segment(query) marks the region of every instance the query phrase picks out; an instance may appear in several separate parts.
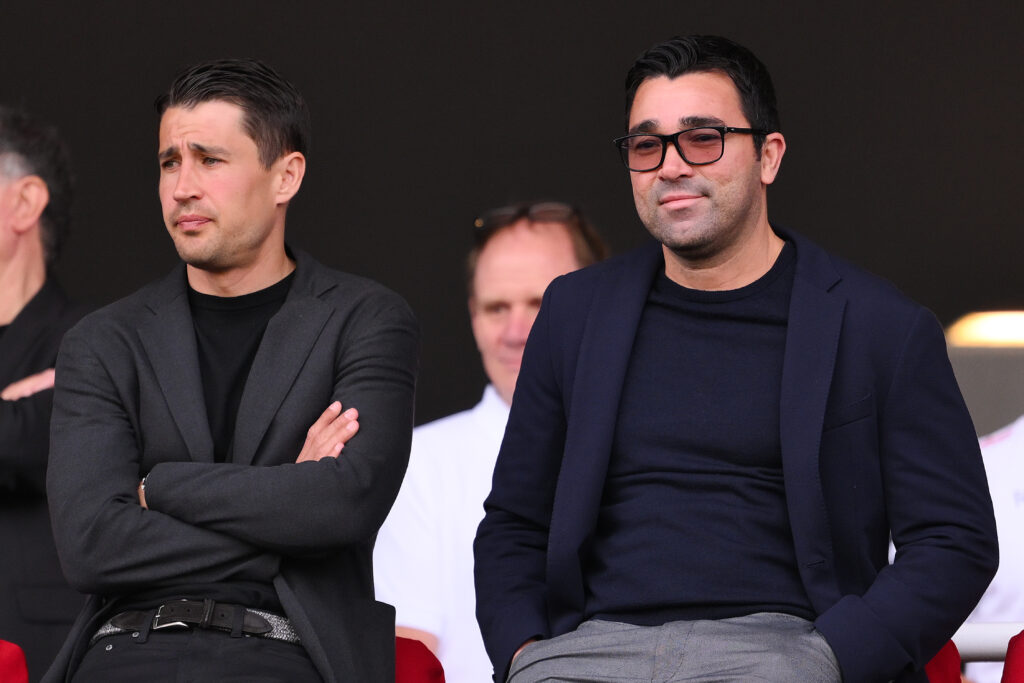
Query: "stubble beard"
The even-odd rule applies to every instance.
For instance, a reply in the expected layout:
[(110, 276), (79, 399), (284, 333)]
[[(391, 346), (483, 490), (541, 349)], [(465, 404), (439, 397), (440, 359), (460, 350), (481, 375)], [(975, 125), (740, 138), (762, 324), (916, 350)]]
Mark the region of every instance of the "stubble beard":
[[(637, 202), (641, 220), (650, 234), (667, 248), (680, 255), (698, 257), (713, 246), (716, 235), (716, 207), (712, 193), (706, 188), (694, 186), (690, 182), (685, 186), (669, 185), (652, 192), (641, 202)], [(664, 211), (659, 203), (660, 197), (673, 192), (684, 192), (701, 195), (703, 199), (695, 206), (671, 212)]]
[(655, 216), (646, 223), (647, 228), (651, 235), (667, 248), (681, 256), (685, 256), (691, 259), (700, 257), (713, 251), (717, 236), (712, 216), (704, 216), (688, 222), (684, 217), (674, 220), (660, 216)]
[(210, 272), (217, 272), (229, 269), (231, 260), (230, 255), (226, 253), (223, 245), (216, 234), (188, 235), (178, 232), (172, 232), (172, 239), (180, 259), (188, 265), (197, 269)]
[[(197, 234), (187, 234), (174, 227), (170, 228), (170, 234), (180, 259), (188, 265), (200, 270), (211, 272), (223, 272), (239, 267), (259, 251), (267, 235), (260, 232), (245, 232), (237, 233), (227, 232), (218, 219), (214, 218)], [(172, 216), (171, 226), (177, 215), (190, 213), (183, 209)]]
[[(650, 202), (644, 202), (644, 213), (641, 218), (650, 234), (668, 249), (689, 261), (706, 261), (725, 251), (740, 238), (757, 220), (759, 203), (753, 186), (717, 186), (713, 188), (688, 183), (684, 186), (667, 186), (652, 193)], [(662, 211), (658, 201), (659, 197), (674, 191), (684, 191), (705, 197), (695, 206), (669, 213)]]

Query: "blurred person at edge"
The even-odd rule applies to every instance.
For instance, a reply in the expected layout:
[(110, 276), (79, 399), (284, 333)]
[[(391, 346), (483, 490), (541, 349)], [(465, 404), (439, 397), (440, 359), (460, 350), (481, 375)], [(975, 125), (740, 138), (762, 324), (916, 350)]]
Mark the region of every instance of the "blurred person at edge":
[(30, 680), (38, 680), (54, 658), (84, 600), (64, 579), (54, 544), (45, 494), (45, 486), (54, 368), (62, 335), (84, 314), (84, 309), (70, 302), (52, 272), (71, 223), (72, 177), (68, 154), (55, 129), (40, 124), (23, 112), (0, 104), (0, 389), (0, 544), (6, 558), (0, 562), (0, 638), (19, 645), (25, 652)]
[(603, 259), (608, 251), (598, 234), (574, 206), (551, 201), (519, 203), (487, 211), (475, 222), (475, 244), (467, 258), (468, 308), (474, 336), (489, 383), (479, 403), (471, 409), (445, 417), (414, 429), (409, 468), (396, 503), (378, 536), (373, 557), (377, 597), (396, 606), (397, 635), (420, 639), (441, 659), (447, 683), (476, 683), (488, 679), (491, 669), (476, 622), (474, 594), (467, 588), (473, 584), (472, 542), (483, 513), (482, 503), (489, 491), (494, 464), (507, 419), (524, 347), (545, 289), (554, 278)]
[[(967, 621), (972, 622), (1024, 622), (1024, 544), (1020, 540), (1021, 529), (1024, 529), (1024, 415), (1014, 422), (980, 439), (980, 444), (991, 492), (1000, 542), (1000, 565), (992, 582)], [(971, 662), (965, 666), (966, 678), (972, 683), (1000, 683), (1003, 672), (1002, 662)]]

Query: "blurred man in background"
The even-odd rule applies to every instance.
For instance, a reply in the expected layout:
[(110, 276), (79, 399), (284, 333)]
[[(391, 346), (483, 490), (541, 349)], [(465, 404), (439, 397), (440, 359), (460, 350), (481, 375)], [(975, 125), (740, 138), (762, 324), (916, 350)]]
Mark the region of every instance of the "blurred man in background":
[(489, 211), (476, 220), (475, 244), (467, 260), (468, 307), (474, 336), (489, 383), (480, 402), (473, 408), (414, 429), (409, 469), (393, 510), (379, 533), (373, 559), (378, 598), (396, 605), (397, 634), (422, 640), (440, 657), (448, 683), (476, 683), (488, 679), (491, 669), (475, 618), (472, 584), (472, 541), (483, 512), (482, 503), (487, 494), (520, 367), (523, 350), (545, 289), (554, 278), (605, 258), (608, 249), (577, 209), (558, 202), (519, 203)]

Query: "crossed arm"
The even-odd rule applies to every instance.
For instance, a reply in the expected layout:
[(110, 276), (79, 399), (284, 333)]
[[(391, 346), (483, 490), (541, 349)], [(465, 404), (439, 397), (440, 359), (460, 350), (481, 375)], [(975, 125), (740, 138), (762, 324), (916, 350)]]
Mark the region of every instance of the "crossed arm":
[[(171, 424), (167, 433), (140, 433), (145, 411), (166, 409), (158, 401), (140, 402), (140, 376), (125, 378), (135, 350), (111, 348), (95, 330), (76, 329), (65, 338), (58, 364), (48, 487), (55, 535), (66, 575), (73, 586), (86, 593), (115, 594), (158, 585), (235, 580), (272, 581), (283, 555), (318, 555), (346, 543), (370, 541), (389, 508), (403, 476), (411, 425), (417, 334), (414, 320), (405, 305), (371, 309), (374, 320), (352, 320), (356, 329), (338, 353), (343, 366), (333, 369), (333, 400), (311, 426), (284, 417), (270, 425), (265, 441), (276, 451), (254, 466), (192, 461), (186, 453), (160, 457), (148, 472), (144, 509), (139, 498), (140, 476), (146, 472), (142, 454), (168, 449), (162, 441), (179, 439)], [(339, 396), (373, 416), (369, 430), (357, 413), (341, 410)], [(112, 374), (110, 364), (122, 363)]]
[[(338, 400), (331, 404), (309, 429), (302, 450), (295, 462), (315, 462), (327, 457), (338, 457), (347, 441), (358, 431), (358, 413), (354, 407), (342, 412), (342, 405)], [(145, 497), (145, 476), (139, 483), (137, 491), (140, 505), (148, 509)]]
[(53, 368), (49, 368), (37, 373), (30, 375), (9, 384), (0, 393), (0, 399), (7, 401), (14, 401), (29, 397), (41, 391), (51, 389), (54, 385), (55, 372)]
[[(302, 404), (301, 398), (291, 405), (287, 399), (271, 422), (259, 448), (257, 466), (176, 460), (157, 463), (147, 474), (147, 503), (150, 508), (196, 526), (224, 533), (281, 555), (316, 556), (353, 543), (371, 543), (397, 495), (407, 463), (412, 431), (417, 338), (415, 322), (404, 302), (399, 306), (385, 301), (369, 303), (345, 325), (350, 330), (330, 363), (321, 358), (318, 368), (307, 368), (295, 382), (309, 381), (310, 386), (291, 389), (293, 393), (315, 393), (311, 385), (317, 383), (325, 395), (359, 409), (359, 432), (344, 445), (344, 456), (295, 463), (297, 451), (302, 452), (307, 424), (294, 424), (291, 408)], [(304, 415), (315, 407), (307, 404)]]
[(13, 382), (0, 392), (0, 488), (19, 489), (26, 486), (40, 492), (44, 491), (48, 438), (48, 427), (50, 418), (52, 394), (46, 391), (53, 386), (53, 370), (49, 369)]
[[(327, 410), (309, 428), (301, 452), (294, 462), (315, 462), (324, 458), (338, 458), (345, 444), (359, 429), (358, 414), (353, 407), (342, 413), (341, 401), (336, 400), (328, 406)], [(54, 373), (52, 367), (45, 370), (12, 382), (0, 391), (0, 399), (13, 402), (53, 388)], [(145, 488), (141, 479), (138, 486), (138, 502), (143, 508), (147, 507), (145, 503)]]
[(231, 579), (269, 582), (278, 571), (279, 558), (243, 541), (143, 509), (136, 498), (143, 435), (137, 435), (122, 392), (83, 334), (74, 330), (66, 336), (56, 368), (61, 379), (55, 391), (47, 485), (54, 535), (64, 573), (70, 585), (80, 592), (111, 595), (180, 582), (213, 583)]

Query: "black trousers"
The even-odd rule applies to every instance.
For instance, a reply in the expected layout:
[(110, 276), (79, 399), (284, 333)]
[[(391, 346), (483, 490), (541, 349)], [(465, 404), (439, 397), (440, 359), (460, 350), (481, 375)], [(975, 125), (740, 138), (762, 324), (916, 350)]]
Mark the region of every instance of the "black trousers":
[(209, 682), (264, 683), (322, 683), (322, 679), (302, 646), (281, 641), (249, 636), (233, 637), (228, 633), (210, 629), (175, 629), (150, 632), (144, 642), (128, 633), (103, 637), (89, 648), (72, 678), (72, 683), (205, 683)]

